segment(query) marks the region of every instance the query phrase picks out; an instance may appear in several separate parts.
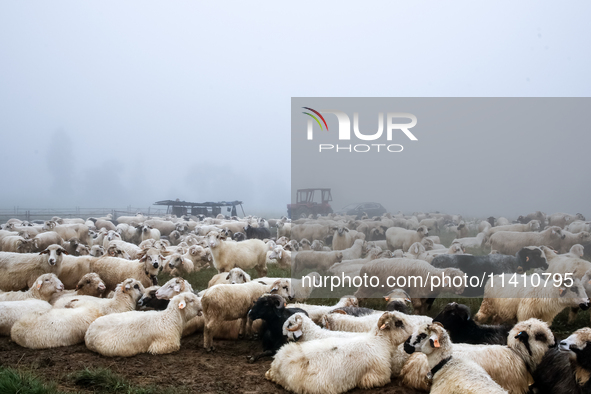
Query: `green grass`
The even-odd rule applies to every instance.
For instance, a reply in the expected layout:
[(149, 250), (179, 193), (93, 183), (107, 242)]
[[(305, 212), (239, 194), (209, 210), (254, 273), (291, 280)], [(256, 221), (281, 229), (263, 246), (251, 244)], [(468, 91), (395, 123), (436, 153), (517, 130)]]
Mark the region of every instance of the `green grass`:
[[(84, 369), (68, 375), (65, 379), (73, 383), (82, 390), (89, 391), (99, 394), (121, 393), (122, 394), (165, 394), (188, 393), (189, 391), (181, 387), (177, 387), (165, 389), (154, 386), (148, 386), (144, 387), (133, 384), (123, 377), (112, 372), (111, 370), (103, 368), (95, 369)], [(57, 382), (46, 382), (28, 370), (0, 367), (0, 394), (63, 394), (64, 392), (57, 389)]]
[(5, 394), (60, 394), (61, 392), (57, 390), (57, 385), (54, 383), (45, 383), (40, 379), (28, 371), (24, 371), (11, 368), (0, 367), (0, 393)]
[(88, 368), (74, 373), (68, 377), (79, 387), (94, 391), (94, 393), (103, 394), (114, 393), (137, 394), (164, 394), (183, 393), (188, 391), (182, 388), (175, 387), (174, 389), (165, 389), (154, 386), (143, 387), (132, 384), (126, 379), (108, 369), (103, 368), (89, 369)]

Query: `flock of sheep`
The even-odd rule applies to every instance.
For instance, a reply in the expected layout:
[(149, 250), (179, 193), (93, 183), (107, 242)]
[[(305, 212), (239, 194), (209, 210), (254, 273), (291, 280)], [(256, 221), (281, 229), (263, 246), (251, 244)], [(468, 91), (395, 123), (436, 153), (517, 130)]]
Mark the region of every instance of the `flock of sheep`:
[[(534, 213), (510, 223), (506, 218), (466, 221), (460, 216), (435, 213), (398, 214), (372, 218), (331, 215), (296, 219), (174, 217), (150, 218), (143, 215), (81, 219), (53, 219), (35, 224), (11, 218), (0, 229), (0, 333), (23, 347), (41, 349), (85, 343), (89, 350), (107, 356), (132, 356), (140, 353), (163, 354), (180, 350), (181, 338), (202, 331), (206, 351), (215, 351), (214, 340), (259, 337), (265, 351), (249, 358), (250, 362), (273, 355), (272, 365), (264, 377), (296, 393), (342, 393), (351, 389), (381, 387), (396, 378), (406, 387), (433, 393), (591, 393), (591, 328), (582, 328), (560, 342), (549, 329), (557, 313), (569, 308), (571, 322), (579, 309), (588, 309), (591, 286), (591, 265), (586, 254), (591, 252), (591, 225), (582, 215)], [(381, 287), (359, 285), (354, 295), (342, 297), (336, 305), (326, 306), (304, 303), (326, 276), (374, 276), (384, 284), (389, 277), (427, 278), (444, 275), (454, 279), (473, 275), (489, 279), (475, 285), (453, 281), (432, 286), (400, 285)], [(472, 318), (468, 306), (451, 302), (433, 319), (425, 315), (439, 293), (483, 297), (479, 312)], [(193, 289), (186, 277), (209, 266), (218, 269), (205, 289)], [(270, 263), (291, 271), (294, 279), (266, 277)], [(386, 312), (358, 306), (373, 297), (385, 297)], [(534, 286), (536, 275), (550, 278), (559, 285)], [(167, 272), (174, 278), (158, 287), (158, 274)], [(495, 284), (517, 278), (518, 286), (501, 288)], [(439, 236), (452, 233), (456, 238), (445, 247)], [(253, 280), (246, 271), (255, 269), (258, 277)]]

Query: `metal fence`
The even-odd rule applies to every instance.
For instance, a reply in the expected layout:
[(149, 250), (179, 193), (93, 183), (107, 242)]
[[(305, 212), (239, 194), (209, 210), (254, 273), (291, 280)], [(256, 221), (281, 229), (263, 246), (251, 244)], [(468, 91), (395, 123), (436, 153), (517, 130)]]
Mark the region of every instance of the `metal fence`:
[(156, 208), (152, 207), (142, 208), (137, 208), (129, 206), (125, 208), (84, 208), (80, 207), (60, 209), (59, 208), (53, 209), (24, 208), (16, 206), (11, 209), (0, 209), (0, 223), (3, 223), (12, 218), (29, 221), (38, 220), (48, 220), (55, 216), (63, 218), (81, 218), (86, 219), (89, 217), (102, 217), (111, 214), (114, 219), (121, 216), (132, 216), (139, 212), (149, 216), (160, 216), (166, 214), (166, 208)]

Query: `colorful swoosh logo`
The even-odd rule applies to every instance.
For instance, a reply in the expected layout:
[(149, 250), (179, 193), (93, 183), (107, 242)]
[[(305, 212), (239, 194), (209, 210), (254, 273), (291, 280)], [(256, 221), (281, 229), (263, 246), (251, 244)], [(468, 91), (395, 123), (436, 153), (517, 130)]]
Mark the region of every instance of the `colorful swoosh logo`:
[[(319, 116), (322, 120), (328, 132), (328, 127), (326, 122), (323, 116), (317, 111), (311, 108), (307, 107), (301, 107), (308, 110)], [(311, 117), (316, 120), (316, 121), (319, 125), (322, 131), (323, 128), (322, 125), (317, 117), (307, 112), (301, 112)]]

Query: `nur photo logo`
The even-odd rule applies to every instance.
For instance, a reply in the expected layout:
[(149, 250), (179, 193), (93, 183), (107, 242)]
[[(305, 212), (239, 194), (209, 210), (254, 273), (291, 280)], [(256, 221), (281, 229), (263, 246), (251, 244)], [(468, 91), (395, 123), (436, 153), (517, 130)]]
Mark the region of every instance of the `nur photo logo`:
[[(378, 130), (372, 134), (365, 134), (360, 131), (359, 122), (359, 112), (353, 112), (353, 133), (356, 139), (363, 141), (376, 141), (381, 139), (384, 134), (384, 123), (386, 123), (386, 141), (391, 142), (396, 131), (400, 131), (413, 142), (419, 139), (409, 130), (417, 125), (417, 117), (411, 113), (397, 112), (388, 112), (385, 117), (383, 112), (378, 112)], [(343, 111), (330, 109), (326, 110), (316, 110), (309, 107), (302, 107), (310, 112), (301, 112), (309, 117), (307, 121), (307, 140), (314, 140), (314, 122), (318, 125), (321, 130), (329, 131), (328, 125), (323, 114), (332, 114), (336, 116), (338, 123), (338, 141), (350, 141), (352, 137), (351, 132), (351, 122), (349, 116)], [(378, 152), (385, 151), (395, 153), (403, 151), (403, 146), (399, 144), (390, 144), (382, 143), (338, 145), (340, 144), (319, 144), (319, 152), (330, 151), (339, 152), (343, 151), (363, 153), (368, 152), (373, 150)], [(410, 122), (400, 123), (404, 119), (410, 120)]]

